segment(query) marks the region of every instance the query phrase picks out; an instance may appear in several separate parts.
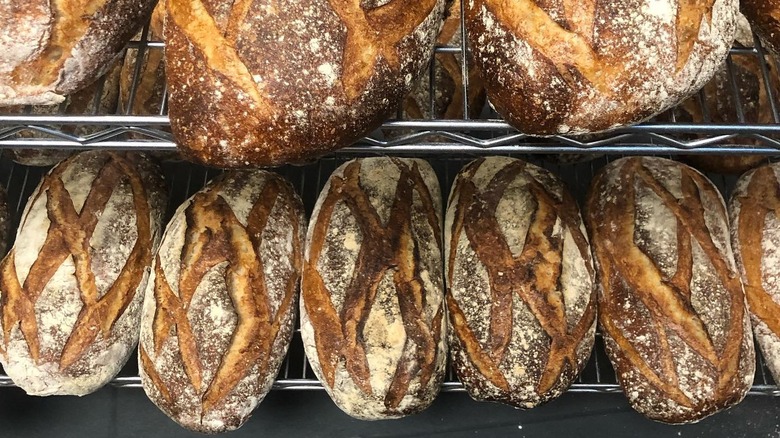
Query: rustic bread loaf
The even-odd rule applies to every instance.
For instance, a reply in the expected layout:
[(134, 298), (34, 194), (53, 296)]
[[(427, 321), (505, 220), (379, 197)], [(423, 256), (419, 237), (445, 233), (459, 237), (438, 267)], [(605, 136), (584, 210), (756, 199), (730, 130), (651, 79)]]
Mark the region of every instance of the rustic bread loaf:
[(524, 0), (509, 2), (498, 0), (473, 0), (466, 3), (466, 22), (470, 48), (483, 77), (490, 102), (505, 119), (523, 132), (536, 135), (579, 134), (603, 131), (644, 120), (674, 105), (703, 86), (724, 60), (734, 39), (738, 0), (703, 0), (695, 2), (674, 0), (622, 0), (602, 2)]
[(205, 5), (197, 0), (168, 1), (166, 10), (165, 51), (172, 133), (186, 158), (217, 167), (271, 166), (306, 160), (350, 144), (376, 128), (395, 111), (428, 61), (442, 20), (446, 0), (345, 0), (277, 1), (249, 0), (240, 2), (214, 0)]
[(755, 367), (754, 349), (745, 298), (731, 249), (725, 206), (715, 186), (698, 172), (681, 163), (661, 158), (633, 157), (610, 162), (594, 179), (587, 202), (586, 220), (590, 233), (599, 284), (599, 319), (607, 350), (618, 379), (632, 407), (651, 419), (669, 423), (692, 423), (741, 401), (752, 384)]
[[(120, 77), (120, 112), (138, 115), (160, 115), (165, 93), (165, 72), (163, 60), (163, 49), (148, 46), (141, 57), (141, 65), (137, 66), (139, 50), (127, 50)], [(164, 8), (165, 0), (161, 0), (152, 13), (147, 36), (147, 41), (163, 41)], [(140, 32), (136, 38), (140, 40), (141, 36)], [(135, 90), (133, 87), (134, 79), (136, 84)]]
[(301, 202), (290, 185), (277, 175), (263, 171), (225, 173), (179, 207), (166, 229), (146, 291), (139, 348), (139, 368), (144, 389), (151, 400), (164, 412), (182, 426), (198, 432), (213, 433), (236, 429), (243, 424), (270, 389), (288, 348), (295, 323), (295, 304), (300, 275), (305, 224)]
[[(114, 114), (117, 108), (119, 93), (119, 75), (121, 68), (120, 63), (116, 65), (102, 78), (83, 89), (70, 95), (59, 105), (37, 105), (31, 107), (31, 114), (52, 115), (58, 114), (75, 115), (107, 115)], [(29, 166), (51, 166), (56, 164), (75, 153), (73, 150), (51, 149), (15, 148), (8, 149), (11, 159), (17, 163)], [(86, 136), (107, 128), (104, 126), (74, 125), (63, 125), (54, 127), (67, 135)], [(17, 135), (21, 138), (55, 138), (54, 136), (38, 132), (22, 131)], [(12, 106), (5, 108), (0, 108), (0, 113), (19, 114), (25, 112), (25, 106)]]
[(776, 55), (780, 56), (780, 3), (776, 0), (740, 0), (740, 6), (741, 12), (746, 16), (753, 26), (754, 30), (761, 40), (762, 44), (770, 50)]
[(95, 391), (113, 378), (125, 363), (137, 341), (143, 291), (159, 238), (166, 197), (160, 169), (143, 155), (92, 151), (75, 155), (52, 169), (32, 194), (24, 210), (14, 246), (0, 264), (0, 312), (2, 316), (0, 336), (0, 360), (6, 372), (15, 383), (31, 395), (82, 395)]
[(780, 381), (780, 304), (780, 285), (777, 281), (780, 270), (778, 259), (778, 249), (780, 245), (780, 164), (775, 163), (752, 170), (738, 180), (729, 204), (729, 214), (731, 222), (731, 237), (736, 261), (741, 274), (752, 319), (754, 333), (766, 363), (776, 382)]
[(124, 46), (149, 17), (156, 0), (96, 0), (88, 2), (69, 0), (29, 0), (24, 2), (8, 1), (0, 2), (0, 22), (15, 24), (0, 31), (0, 106), (15, 105), (48, 105), (60, 103), (69, 95), (89, 85), (107, 71), (119, 55)]
[(337, 169), (327, 182), (317, 202), (309, 225), (302, 283), (301, 311), (301, 334), (306, 354), (315, 373), (339, 408), (353, 417), (368, 420), (395, 418), (418, 412), (428, 407), (438, 393), (446, 362), (446, 311), (444, 303), (440, 229), (442, 205), (438, 181), (431, 167), (424, 160), (378, 157), (350, 161)]
[(445, 222), (445, 241), (449, 341), (454, 369), (470, 395), (477, 400), (499, 401), (523, 408), (531, 408), (559, 396), (567, 389), (589, 358), (595, 337), (596, 317), (595, 280), (589, 245), (577, 204), (559, 179), (546, 170), (516, 159), (501, 157), (480, 158), (464, 167), (456, 178), (450, 197)]

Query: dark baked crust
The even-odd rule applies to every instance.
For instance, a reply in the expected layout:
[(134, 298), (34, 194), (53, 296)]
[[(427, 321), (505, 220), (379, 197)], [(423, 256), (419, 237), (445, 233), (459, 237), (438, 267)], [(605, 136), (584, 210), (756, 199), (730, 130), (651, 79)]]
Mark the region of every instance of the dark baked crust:
[[(155, 4), (155, 0), (100, 0), (90, 4), (91, 10), (85, 12), (83, 3), (70, 0), (34, 0), (30, 2), (4, 2), (0, 10), (0, 21), (7, 23), (23, 23), (27, 25), (9, 27), (6, 31), (13, 34), (3, 39), (0, 63), (0, 105), (52, 104), (61, 102), (64, 97), (89, 85), (108, 71), (128, 41), (147, 20)], [(16, 32), (22, 28), (26, 32)]]
[(305, 224), (302, 203), (290, 185), (279, 176), (265, 171), (225, 173), (180, 206), (166, 229), (146, 292), (139, 348), (139, 370), (146, 393), (159, 408), (183, 427), (205, 433), (216, 433), (239, 428), (269, 391), (289, 346), (295, 320), (295, 305), (300, 275)]
[(756, 33), (760, 38), (763, 44), (776, 55), (780, 57), (780, 3), (776, 0), (740, 0), (740, 11), (747, 17)]
[(421, 160), (380, 157), (354, 160), (339, 167), (329, 179), (319, 198), (310, 223), (302, 281), (301, 314), (301, 333), (306, 353), (312, 368), (337, 406), (353, 417), (368, 420), (395, 418), (419, 412), (428, 407), (438, 393), (446, 366), (446, 312), (443, 292), (440, 189), (435, 175), (429, 164)]
[(764, 360), (776, 382), (780, 380), (780, 306), (780, 284), (777, 280), (777, 273), (780, 266), (777, 259), (780, 240), (778, 221), (780, 217), (780, 164), (775, 163), (763, 166), (747, 173), (740, 178), (733, 192), (729, 205), (729, 214), (731, 222), (731, 236), (736, 261), (741, 273), (753, 325), (755, 337), (764, 357)]
[(125, 363), (137, 341), (142, 297), (150, 265), (159, 240), (162, 218), (165, 207), (165, 194), (160, 169), (145, 157), (137, 154), (91, 151), (75, 155), (54, 168), (43, 180), (27, 203), (14, 246), (0, 264), (0, 280), (2, 323), (0, 355), (4, 369), (16, 384), (32, 395), (83, 395), (95, 391), (114, 377)]
[(734, 38), (737, 0), (673, 1), (669, 4), (647, 7), (646, 3), (623, 0), (606, 2), (561, 0), (557, 1), (526, 0), (509, 2), (498, 0), (475, 0), (467, 3), (466, 20), (470, 48), (476, 64), (482, 72), (490, 102), (506, 120), (524, 133), (540, 135), (595, 133), (642, 121), (672, 106), (703, 86), (725, 58)]
[(491, 157), (470, 162), (457, 176), (451, 195), (445, 224), (447, 295), (450, 322), (449, 336), (453, 366), (470, 395), (477, 400), (497, 401), (524, 408), (530, 408), (553, 399), (565, 391), (588, 360), (594, 342), (596, 321), (596, 290), (590, 248), (577, 205), (560, 180), (548, 171), (516, 159)]
[(745, 298), (731, 250), (724, 202), (714, 185), (698, 172), (683, 164), (662, 158), (634, 157), (617, 160), (605, 167), (593, 181), (587, 204), (586, 221), (590, 232), (599, 283), (599, 320), (608, 353), (619, 381), (633, 408), (652, 419), (669, 423), (694, 422), (740, 402), (752, 384), (755, 367), (754, 349)]
[(352, 10), (354, 2), (342, 0), (283, 1), (269, 8), (265, 1), (251, 0), (235, 2), (223, 0), (209, 1), (205, 9), (201, 0), (167, 1), (166, 32), (166, 66), (170, 91), (170, 111), (172, 130), (183, 155), (195, 161), (217, 167), (272, 166), (309, 159), (350, 144), (377, 127), (396, 110), (429, 59), (444, 10), (445, 0), (394, 0), (375, 8)]

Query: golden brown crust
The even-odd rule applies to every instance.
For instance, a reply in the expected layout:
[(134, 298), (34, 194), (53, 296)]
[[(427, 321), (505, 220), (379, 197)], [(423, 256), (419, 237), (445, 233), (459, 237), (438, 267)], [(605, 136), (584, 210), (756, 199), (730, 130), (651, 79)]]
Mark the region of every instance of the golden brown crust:
[(195, 195), (179, 209), (169, 225), (154, 266), (154, 276), (147, 289), (147, 299), (151, 300), (144, 312), (139, 360), (144, 387), (153, 402), (182, 426), (201, 432), (215, 433), (240, 427), (269, 390), (287, 349), (294, 324), (294, 307), (302, 258), (303, 208), (292, 187), (280, 177), (267, 172), (225, 174)]
[(312, 2), (278, 2), (266, 7), (265, 2), (256, 0), (239, 2), (188, 0), (167, 2), (166, 37), (166, 66), (170, 90), (170, 116), (174, 135), (186, 158), (217, 167), (269, 166), (305, 160), (350, 144), (375, 128), (396, 109), (429, 58), (444, 9), (444, 0), (394, 0), (366, 10), (355, 2), (340, 0), (316, 0)]
[(766, 363), (776, 381), (780, 379), (780, 321), (777, 317), (780, 312), (780, 289), (775, 274), (778, 268), (777, 257), (779, 233), (777, 224), (780, 217), (780, 187), (777, 164), (771, 164), (756, 169), (742, 176), (736, 186), (729, 204), (729, 212), (732, 225), (731, 234), (736, 260), (742, 275), (746, 295), (753, 322), (754, 333), (761, 349)]
[[(70, 158), (53, 169), (44, 179), (28, 203), (15, 244), (0, 266), (0, 282), (2, 318), (2, 349), (0, 355), (5, 369), (17, 384), (33, 395), (70, 394), (81, 395), (94, 391), (111, 379), (123, 365), (136, 341), (142, 288), (158, 241), (164, 196), (159, 169), (144, 158), (130, 154), (87, 152)], [(121, 235), (107, 236), (107, 227), (130, 227)], [(48, 230), (38, 245), (40, 230), (36, 227), (48, 221)], [(73, 314), (63, 315), (64, 309), (73, 309)], [(54, 326), (59, 334), (51, 334)]]
[(641, 121), (675, 104), (703, 86), (726, 57), (734, 38), (737, 4), (736, 0), (710, 0), (704, 1), (680, 0), (649, 6), (646, 2), (602, 1), (475, 0), (467, 4), (466, 15), (469, 43), (476, 63), (482, 72), (490, 102), (507, 121), (525, 133), (540, 135), (594, 133)]
[[(526, 408), (545, 402), (563, 393), (589, 358), (595, 335), (596, 299), (594, 275), (588, 242), (576, 203), (556, 177), (542, 169), (519, 160), (492, 157), (473, 161), (459, 173), (452, 192), (446, 221), (448, 304), (450, 312), (451, 352), (455, 369), (471, 396), (479, 400), (499, 401)], [(487, 290), (489, 311), (480, 311)]]
[[(361, 419), (393, 418), (421, 411), (430, 404), (438, 391), (443, 375), (446, 353), (443, 335), (446, 319), (442, 293), (440, 220), (441, 202), (432, 170), (424, 161), (390, 158), (351, 160), (336, 171), (321, 194), (311, 221), (302, 282), (301, 316), (304, 347), (314, 370), (337, 405), (348, 414)], [(380, 181), (369, 175), (370, 169), (380, 170), (394, 176)], [(338, 266), (345, 260), (355, 268), (350, 273)], [(330, 234), (345, 231), (344, 241)]]
[(594, 180), (588, 200), (586, 219), (591, 235), (599, 280), (599, 319), (605, 338), (607, 351), (632, 407), (652, 419), (672, 423), (693, 422), (733, 405), (742, 399), (752, 383), (755, 362), (742, 286), (737, 275), (727, 235), (727, 222), (723, 201), (713, 184), (699, 173), (684, 165), (660, 158), (636, 157), (618, 160), (607, 166)]
[(124, 46), (149, 16), (155, 4), (155, 0), (36, 0), (31, 5), (5, 1), (0, 8), (0, 20), (7, 23), (26, 22), (25, 31), (1, 38), (0, 46), (3, 50), (0, 61), (0, 105), (53, 104), (61, 102), (64, 97), (89, 85), (108, 70)]

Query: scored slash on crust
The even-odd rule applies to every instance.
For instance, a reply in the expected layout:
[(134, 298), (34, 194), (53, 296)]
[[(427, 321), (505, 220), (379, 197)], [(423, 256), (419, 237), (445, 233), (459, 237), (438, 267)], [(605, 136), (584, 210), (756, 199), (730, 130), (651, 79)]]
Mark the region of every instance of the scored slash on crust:
[[(576, 325), (570, 331), (567, 326), (563, 300), (558, 288), (563, 250), (563, 238), (555, 235), (553, 228), (560, 215), (565, 223), (576, 224), (580, 221), (574, 200), (566, 193), (560, 202), (533, 177), (527, 186), (537, 202), (522, 251), (518, 256), (514, 256), (496, 218), (496, 210), (505, 190), (526, 169), (526, 163), (517, 160), (502, 168), (481, 192), (472, 180), (485, 159), (480, 159), (469, 165), (458, 178), (453, 193), (459, 193), (452, 229), (449, 259), (449, 277), (454, 274), (457, 243), (465, 231), (470, 246), (487, 271), (490, 285), (491, 300), (489, 333), (486, 343), (481, 343), (468, 325), (468, 321), (451, 293), (447, 295), (447, 302), (453, 321), (451, 328), (471, 361), (480, 373), (502, 391), (511, 391), (510, 385), (500, 370), (512, 337), (514, 293), (518, 294), (550, 339), (550, 349), (546, 363), (536, 387), (537, 393), (544, 394), (554, 387), (563, 373), (573, 376), (579, 369), (577, 350), (596, 319), (595, 305), (588, 305)], [(580, 228), (572, 226), (569, 230), (584, 260), (590, 260), (588, 241)], [(591, 290), (589, 303), (595, 303), (595, 290)], [(586, 263), (589, 273), (593, 274), (591, 263)]]
[[(733, 271), (715, 244), (706, 227), (702, 193), (708, 193), (713, 200), (718, 198), (717, 190), (702, 176), (693, 170), (681, 172), (681, 190), (684, 196), (679, 200), (653, 176), (637, 157), (627, 162), (620, 170), (620, 180), (625, 192), (616, 196), (613, 202), (591, 217), (595, 252), (601, 255), (601, 288), (602, 292), (600, 321), (606, 335), (614, 341), (622, 352), (621, 356), (645, 378), (649, 384), (681, 406), (693, 409), (701, 402), (685, 394), (679, 387), (679, 378), (668, 340), (667, 331), (672, 331), (712, 367), (697, 371), (710, 374), (717, 385), (717, 393), (728, 394), (738, 377), (745, 313), (744, 299), (738, 277), (729, 273)], [(678, 267), (674, 276), (668, 281), (649, 256), (635, 244), (623, 245), (619, 242), (634, 242), (635, 222), (632, 205), (636, 202), (636, 185), (641, 183), (648, 187), (663, 203), (676, 218), (678, 230)], [(707, 329), (691, 303), (691, 286), (693, 267), (691, 249), (692, 239), (696, 240), (710, 260), (730, 298), (729, 323), (723, 348), (718, 352)], [(648, 309), (654, 326), (648, 328), (660, 342), (661, 348), (654, 353), (661, 355), (661, 374), (652, 368), (642, 356), (631, 340), (624, 336), (613, 319), (621, 314), (615, 306), (617, 301), (612, 295), (619, 284), (612, 284), (612, 277), (624, 278), (625, 284)], [(599, 193), (600, 181), (596, 181), (592, 194)], [(601, 220), (596, 217), (617, 218), (621, 220)], [(725, 218), (722, 205), (717, 207)]]
[[(631, 64), (605, 61), (593, 43), (595, 12), (595, 0), (579, 1), (566, 1), (565, 22), (560, 24), (538, 5), (538, 0), (476, 0), (470, 8), (472, 15), (482, 7), (487, 8), (503, 26), (508, 27), (515, 34), (527, 41), (534, 50), (554, 64), (558, 72), (570, 85), (574, 86), (580, 75), (602, 94), (612, 96), (615, 92), (614, 84), (619, 78), (628, 73), (627, 68), (632, 68)], [(713, 2), (704, 2), (693, 0), (681, 0), (676, 23), (676, 36), (682, 42), (677, 45), (676, 73), (681, 71), (687, 63), (697, 41), (701, 26), (704, 21), (710, 22), (712, 17)]]
[(417, 28), (431, 13), (438, 0), (392, 0), (383, 5), (367, 11), (362, 8), (359, 0), (327, 0), (347, 28), (347, 40), (344, 46), (342, 79), (346, 96), (351, 100), (358, 98), (373, 75), (375, 65), (381, 56), (392, 69), (397, 70), (401, 67), (397, 45)]
[(739, 215), (738, 243), (745, 275), (744, 285), (751, 313), (762, 322), (766, 324), (773, 333), (780, 334), (780, 307), (764, 288), (764, 278), (762, 272), (763, 249), (761, 240), (763, 235), (755, 230), (764, 229), (766, 218), (773, 213), (776, 218), (780, 218), (780, 206), (776, 201), (780, 196), (780, 189), (775, 183), (776, 179), (773, 167), (765, 166), (758, 169), (751, 175), (751, 179), (742, 196), (737, 197), (740, 206)]
[[(431, 195), (416, 163), (410, 166), (402, 160), (392, 159), (393, 164), (401, 171), (388, 221), (384, 225), (364, 189), (360, 187), (360, 160), (350, 163), (344, 168), (343, 177), (333, 176), (330, 181), (331, 186), (321, 206), (309, 245), (310, 255), (304, 266), (302, 297), (313, 328), (321, 370), (328, 385), (333, 388), (337, 364), (344, 359), (346, 369), (356, 386), (367, 395), (373, 394), (362, 332), (374, 303), (380, 281), (388, 271), (393, 271), (393, 281), (406, 336), (403, 355), (397, 365), (383, 404), (390, 410), (398, 408), (414, 378), (419, 377), (418, 393), (424, 393), (436, 369), (437, 351), (440, 340), (443, 311), (441, 305), (430, 323), (425, 316), (427, 302), (426, 293), (419, 269), (419, 250), (412, 234), (412, 215), (414, 192), (418, 194), (426, 208), (425, 215), (436, 239), (437, 248), (441, 248), (440, 226)], [(358, 253), (353, 276), (347, 286), (341, 311), (337, 312), (330, 298), (330, 294), (317, 268), (334, 208), (337, 203), (343, 203), (352, 214), (363, 236), (363, 242)]]
[[(7, 348), (13, 328), (18, 324), (29, 349), (32, 360), (40, 364), (41, 356), (36, 318), (35, 303), (54, 274), (68, 257), (72, 257), (75, 267), (74, 273), (83, 305), (72, 331), (58, 359), (60, 371), (66, 369), (84, 355), (99, 332), (106, 338), (131, 301), (142, 277), (136, 273), (151, 261), (152, 243), (148, 198), (140, 175), (133, 165), (117, 154), (109, 154), (109, 158), (97, 175), (79, 213), (75, 209), (71, 198), (61, 178), (69, 166), (68, 160), (57, 167), (44, 181), (35, 199), (30, 201), (31, 206), (46, 193), (50, 226), (46, 238), (23, 284), (19, 284), (16, 272), (13, 252), (4, 259), (0, 275), (0, 288), (3, 292), (2, 300), (4, 344), (3, 351)], [(138, 236), (133, 248), (118, 277), (103, 297), (99, 297), (91, 264), (91, 251), (89, 243), (99, 219), (115, 188), (124, 180), (128, 181), (133, 194)], [(46, 357), (47, 361), (57, 359)]]
[[(269, 353), (277, 339), (283, 321), (292, 309), (302, 257), (300, 243), (296, 237), (299, 233), (295, 209), (288, 209), (293, 229), (293, 262), (296, 272), (285, 286), (285, 294), (274, 316), (266, 285), (262, 262), (254, 248), (261, 248), (263, 231), (281, 193), (288, 198), (294, 197), (291, 188), (279, 181), (269, 177), (247, 220), (247, 227), (243, 226), (220, 193), (219, 184), (207, 191), (196, 194), (186, 213), (188, 229), (181, 255), (181, 266), (177, 296), (168, 283), (158, 255), (155, 267), (155, 295), (157, 306), (153, 321), (153, 342), (155, 354), (159, 354), (172, 329), (176, 331), (182, 364), (190, 383), (202, 398), (202, 412), (206, 413), (216, 408), (251, 370), (257, 363), (260, 367), (259, 375), (265, 375), (271, 360)], [(226, 286), (238, 318), (238, 324), (214, 377), (205, 388), (202, 379), (203, 371), (193, 330), (187, 312), (197, 287), (210, 269), (227, 261)], [(176, 403), (145, 348), (141, 347), (140, 352), (144, 369), (153, 384), (169, 404)]]

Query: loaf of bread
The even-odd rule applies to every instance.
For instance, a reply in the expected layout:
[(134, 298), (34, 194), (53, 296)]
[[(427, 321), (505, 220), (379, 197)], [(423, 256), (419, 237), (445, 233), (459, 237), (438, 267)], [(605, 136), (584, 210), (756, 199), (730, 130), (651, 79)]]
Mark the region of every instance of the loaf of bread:
[(301, 268), (305, 227), (302, 204), (290, 185), (277, 175), (263, 171), (225, 173), (179, 207), (166, 229), (146, 291), (139, 348), (139, 371), (146, 394), (161, 410), (183, 427), (203, 433), (214, 433), (237, 429), (245, 422), (270, 389), (288, 348), (295, 323), (295, 307)]
[(767, 365), (775, 381), (780, 381), (780, 306), (780, 284), (777, 280), (780, 273), (780, 264), (778, 260), (778, 248), (780, 248), (780, 164), (775, 163), (757, 168), (742, 176), (738, 181), (730, 199), (729, 210), (731, 225), (731, 235), (735, 258), (741, 274), (752, 319), (754, 334)]
[(0, 313), (2, 317), (0, 335), (0, 360), (5, 371), (15, 383), (31, 395), (84, 395), (96, 390), (111, 380), (124, 365), (137, 342), (143, 294), (153, 255), (159, 241), (166, 196), (159, 167), (140, 154), (90, 151), (76, 155), (59, 164), (45, 177), (31, 196), (25, 208), (13, 247), (0, 265)]
[(740, 6), (741, 12), (746, 16), (753, 26), (754, 30), (761, 40), (762, 44), (776, 55), (780, 56), (780, 4), (775, 0), (740, 0)]
[[(120, 112), (127, 113), (135, 115), (156, 115), (160, 114), (165, 94), (165, 73), (163, 59), (163, 49), (154, 47), (147, 47), (144, 51), (139, 67), (137, 64), (138, 60), (138, 50), (128, 50), (122, 67), (120, 79)], [(167, 0), (161, 0), (152, 13), (147, 36), (147, 41), (163, 41), (164, 6)], [(138, 34), (136, 39), (140, 40), (142, 34)], [(135, 81), (136, 87), (132, 89)]]
[(599, 132), (642, 121), (676, 104), (703, 86), (724, 60), (734, 39), (738, 0), (702, 0), (695, 2), (675, 0), (657, 0), (595, 2), (526, 0), (509, 2), (498, 0), (473, 0), (466, 3), (466, 22), (470, 48), (483, 77), (490, 102), (503, 117), (522, 132), (535, 135), (576, 134)]
[(328, 180), (314, 208), (308, 231), (300, 303), (302, 340), (311, 367), (337, 406), (353, 417), (366, 420), (396, 418), (421, 411), (430, 405), (438, 393), (446, 365), (446, 313), (443, 288), (441, 226), (441, 196), (437, 178), (429, 164), (424, 160), (378, 157), (353, 160), (339, 167)]
[(559, 396), (569, 387), (589, 358), (595, 337), (596, 319), (596, 288), (590, 248), (577, 204), (557, 177), (548, 171), (520, 160), (502, 157), (480, 158), (465, 166), (457, 176), (450, 196), (445, 223), (445, 242), (449, 341), (454, 369), (471, 397), (477, 400), (497, 401), (523, 408), (531, 408)]
[(607, 351), (619, 381), (632, 407), (651, 419), (669, 423), (694, 422), (740, 402), (752, 385), (755, 368), (755, 356), (744, 292), (733, 257), (724, 202), (714, 185), (697, 171), (681, 163), (662, 158), (632, 157), (611, 162), (594, 178), (587, 202), (586, 222), (589, 230), (597, 272), (599, 292), (599, 320)]
[[(753, 54), (733, 54), (731, 58), (731, 70), (726, 62), (722, 64), (711, 81), (701, 91), (700, 96), (693, 96), (660, 117), (661, 121), (674, 121), (681, 123), (736, 124), (744, 123), (753, 124), (773, 124), (774, 120), (770, 95), (776, 99), (780, 94), (780, 78), (770, 56), (767, 56), (765, 63), (768, 75), (768, 83), (764, 79), (761, 60)], [(684, 155), (682, 159), (701, 171), (732, 174), (740, 174), (766, 161), (766, 156), (741, 154), (719, 155), (707, 154), (703, 155)], [(753, 34), (749, 24), (743, 15), (739, 13), (738, 20), (736, 46), (746, 48), (754, 47)], [(761, 146), (763, 142), (752, 137), (738, 136), (724, 141), (724, 144)], [(744, 119), (740, 119), (739, 109)]]
[(429, 60), (443, 17), (446, 0), (311, 0), (306, 2), (283, 0), (269, 3), (264, 0), (213, 0), (206, 6), (195, 0), (167, 1), (165, 37), (166, 72), (168, 79), (171, 129), (184, 156), (195, 161), (217, 167), (271, 166), (307, 160), (352, 143), (373, 130), (394, 113)]
[[(50, 115), (62, 114), (69, 115), (114, 115), (117, 108), (119, 93), (119, 74), (122, 66), (116, 63), (113, 68), (102, 78), (83, 89), (70, 95), (59, 105), (37, 105), (31, 107), (31, 114)], [(14, 148), (8, 150), (12, 160), (20, 164), (31, 166), (53, 166), (73, 154), (74, 150), (52, 149)], [(63, 125), (54, 127), (67, 135), (86, 136), (107, 128), (105, 126), (72, 125)], [(19, 138), (56, 138), (52, 135), (27, 130), (17, 134)], [(19, 114), (25, 111), (25, 106), (13, 106), (0, 109), (0, 113), (9, 114)]]
[(96, 0), (88, 2), (71, 0), (29, 0), (24, 2), (14, 1), (0, 2), (0, 22), (9, 23), (0, 33), (0, 106), (17, 105), (50, 105), (62, 102), (65, 97), (89, 85), (109, 70), (128, 41), (147, 20), (157, 0)]

